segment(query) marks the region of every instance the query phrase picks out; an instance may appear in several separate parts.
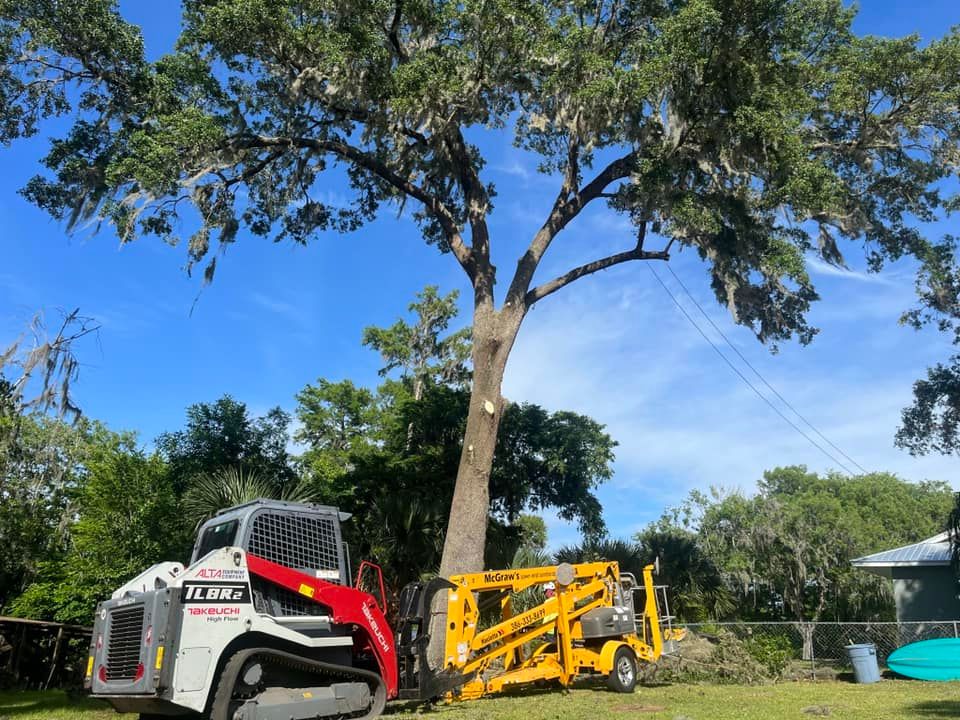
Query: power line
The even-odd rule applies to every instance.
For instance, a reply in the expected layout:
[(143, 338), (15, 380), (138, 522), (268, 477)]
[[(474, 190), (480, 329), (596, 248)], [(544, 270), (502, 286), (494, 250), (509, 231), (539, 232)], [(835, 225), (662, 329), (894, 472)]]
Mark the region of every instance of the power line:
[(805, 417), (780, 393), (771, 385), (741, 352), (728, 338), (721, 329), (705, 311), (670, 265), (666, 264), (667, 269), (691, 301), (724, 341), (771, 392), (803, 422), (815, 434), (865, 475), (868, 471), (829, 439)]
[(645, 263), (663, 289), (688, 321), (708, 343), (719, 356), (730, 368), (748, 387), (789, 425), (824, 455), (842, 468), (850, 475), (855, 474), (840, 460), (819, 444), (791, 420), (738, 369), (696, 322), (666, 285), (650, 263)]

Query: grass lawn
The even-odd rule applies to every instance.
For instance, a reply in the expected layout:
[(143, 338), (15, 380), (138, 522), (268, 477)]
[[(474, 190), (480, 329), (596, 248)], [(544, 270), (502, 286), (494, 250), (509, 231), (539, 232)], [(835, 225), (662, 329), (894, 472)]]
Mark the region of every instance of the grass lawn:
[[(548, 691), (437, 707), (426, 711), (404, 707), (393, 707), (391, 714), (398, 720), (412, 720), (415, 716), (437, 720), (594, 720), (605, 717), (640, 718), (654, 720), (763, 720), (833, 718), (845, 720), (946, 720), (960, 717), (960, 684), (885, 680), (878, 684), (866, 686), (838, 682), (788, 683), (763, 687), (691, 685), (664, 685), (640, 688), (634, 695), (621, 695), (599, 688), (576, 689), (570, 692)], [(0, 720), (106, 720), (110, 718), (134, 718), (129, 715), (120, 716), (94, 702), (71, 700), (61, 692), (0, 692)]]

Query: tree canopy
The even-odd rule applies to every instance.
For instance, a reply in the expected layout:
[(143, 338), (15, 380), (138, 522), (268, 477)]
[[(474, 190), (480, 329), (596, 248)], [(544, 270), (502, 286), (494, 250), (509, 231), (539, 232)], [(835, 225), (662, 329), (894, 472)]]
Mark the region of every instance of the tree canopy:
[[(922, 225), (957, 207), (943, 181), (955, 174), (959, 157), (960, 33), (938, 39), (859, 37), (851, 30), (855, 11), (840, 0), (604, 0), (589, 3), (542, 0), (413, 3), (383, 0), (184, 0), (181, 35), (169, 54), (148, 62), (139, 30), (122, 18), (113, 0), (0, 0), (0, 142), (34, 134), (45, 117), (71, 115), (65, 133), (52, 140), (43, 172), (27, 182), (23, 194), (71, 227), (83, 219), (110, 223), (124, 242), (151, 235), (172, 243), (185, 239), (189, 267), (203, 262), (205, 279), (213, 277), (219, 250), (249, 235), (306, 243), (322, 231), (355, 231), (387, 205), (408, 205), (425, 239), (462, 267), (473, 293), (473, 385), (444, 555), (445, 572), (480, 565), (504, 370), (520, 326), (532, 305), (571, 283), (609, 267), (632, 261), (669, 260), (671, 252), (689, 248), (703, 258), (716, 299), (763, 342), (810, 341), (816, 332), (806, 315), (818, 295), (804, 262), (809, 254), (843, 266), (845, 240), (863, 251), (871, 271), (906, 256), (918, 263), (919, 304), (904, 319), (955, 329), (958, 279), (953, 240), (926, 238)], [(496, 303), (492, 237), (488, 223), (497, 189), (484, 177), (485, 158), (475, 137), (484, 132), (505, 132), (555, 180), (556, 194)], [(598, 255), (551, 278), (538, 278), (539, 265), (557, 238), (589, 206), (601, 203), (632, 221), (636, 233), (619, 252)], [(351, 188), (349, 205), (325, 204), (316, 190), (333, 180)]]
[(251, 417), (245, 404), (226, 395), (212, 403), (202, 402), (189, 406), (186, 411), (187, 421), (184, 429), (160, 434), (156, 441), (157, 449), (169, 464), (179, 492), (188, 489), (196, 478), (232, 468), (237, 471), (255, 473), (278, 493), (297, 480), (288, 451), (290, 417), (277, 406), (260, 417)]
[[(468, 247), (458, 229), (466, 223), (477, 233), (494, 191), (477, 176), (484, 161), (463, 136), (463, 128), (510, 125), (520, 146), (541, 156), (543, 171), (567, 173), (552, 224), (563, 226), (588, 202), (600, 197), (644, 227), (698, 248), (709, 262), (717, 296), (764, 339), (811, 335), (802, 315), (815, 294), (803, 267), (803, 252), (817, 248), (828, 261), (841, 262), (838, 237), (864, 239), (874, 264), (909, 253), (925, 259), (932, 248), (910, 221), (930, 218), (945, 201), (935, 183), (956, 167), (958, 39), (954, 34), (922, 46), (918, 39), (857, 38), (849, 28), (854, 12), (835, 0), (729, 0), (605, 2), (581, 6), (529, 0), (518, 6), (493, 3), (410, 5), (388, 2), (264, 2), (260, 0), (189, 0), (184, 3), (183, 30), (175, 51), (152, 63), (145, 60), (139, 28), (124, 21), (111, 0), (6, 0), (2, 6), (2, 140), (33, 134), (43, 118), (77, 108), (82, 114), (45, 160), (51, 174), (32, 179), (24, 193), (60, 218), (98, 217), (113, 222), (124, 240), (148, 233), (173, 241), (185, 203), (198, 210), (201, 225), (188, 244), (191, 261), (203, 260), (215, 244), (235, 241), (239, 230), (306, 243), (318, 229), (356, 229), (385, 201), (415, 200), (425, 236), (456, 256), (471, 274), (485, 273), (482, 246)], [(327, 208), (310, 191), (325, 173), (343, 171), (357, 195), (350, 209)], [(579, 179), (597, 161), (602, 167), (594, 182), (579, 188)], [(606, 165), (606, 149), (630, 150)], [(532, 300), (555, 289), (549, 285), (534, 289)]]

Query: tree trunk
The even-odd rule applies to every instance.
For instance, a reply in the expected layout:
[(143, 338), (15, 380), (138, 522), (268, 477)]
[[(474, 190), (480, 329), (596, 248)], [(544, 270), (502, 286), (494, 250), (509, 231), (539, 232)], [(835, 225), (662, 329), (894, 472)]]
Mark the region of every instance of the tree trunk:
[(497, 313), (487, 308), (479, 308), (474, 315), (473, 338), (473, 381), (464, 439), (440, 567), (440, 576), (482, 570), (489, 509), (489, 481), (503, 406), (501, 387), (507, 360), (523, 318), (521, 312), (511, 312), (509, 307)]
[[(523, 318), (523, 312), (506, 308), (498, 313), (488, 305), (479, 304), (474, 314), (473, 335), (473, 383), (462, 450), (441, 561), (440, 576), (445, 577), (466, 572), (476, 572), (484, 569), (484, 553), (489, 511), (489, 481), (503, 406), (501, 387), (507, 360)], [(443, 657), (446, 629), (446, 593), (438, 593), (434, 599), (429, 626), (430, 637), (428, 649), (429, 665), (436, 670), (446, 665)]]

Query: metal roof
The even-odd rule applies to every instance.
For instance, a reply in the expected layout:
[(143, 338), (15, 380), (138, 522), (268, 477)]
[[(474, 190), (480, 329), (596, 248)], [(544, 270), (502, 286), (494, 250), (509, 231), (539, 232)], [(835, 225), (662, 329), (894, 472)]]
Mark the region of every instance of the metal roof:
[(852, 566), (872, 571), (888, 568), (899, 567), (926, 566), (941, 566), (950, 564), (950, 545), (948, 533), (942, 533), (918, 543), (876, 553), (852, 560)]

